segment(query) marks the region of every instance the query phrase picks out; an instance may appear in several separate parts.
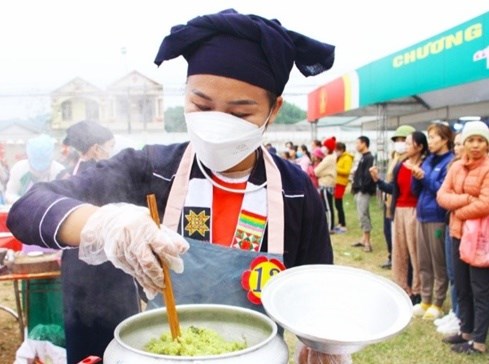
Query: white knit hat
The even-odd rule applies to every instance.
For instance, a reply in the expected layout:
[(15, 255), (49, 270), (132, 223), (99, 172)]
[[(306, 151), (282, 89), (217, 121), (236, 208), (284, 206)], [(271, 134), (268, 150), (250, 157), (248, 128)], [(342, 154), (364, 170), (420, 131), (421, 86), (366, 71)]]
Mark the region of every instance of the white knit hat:
[(484, 137), (489, 144), (489, 128), (485, 122), (481, 121), (471, 121), (465, 123), (462, 132), (462, 143), (465, 143), (466, 139), (470, 137), (475, 135)]

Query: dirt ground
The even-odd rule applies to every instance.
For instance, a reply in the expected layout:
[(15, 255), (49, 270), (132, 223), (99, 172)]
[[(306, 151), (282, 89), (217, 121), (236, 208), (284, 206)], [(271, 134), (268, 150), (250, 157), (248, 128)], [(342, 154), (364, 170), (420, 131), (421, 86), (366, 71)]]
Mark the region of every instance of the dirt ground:
[[(10, 364), (14, 362), (16, 350), (21, 344), (21, 339), (18, 324), (15, 318), (11, 315), (3, 310), (0, 309), (0, 363)], [(15, 296), (12, 282), (0, 282), (0, 305), (8, 307), (15, 310)]]

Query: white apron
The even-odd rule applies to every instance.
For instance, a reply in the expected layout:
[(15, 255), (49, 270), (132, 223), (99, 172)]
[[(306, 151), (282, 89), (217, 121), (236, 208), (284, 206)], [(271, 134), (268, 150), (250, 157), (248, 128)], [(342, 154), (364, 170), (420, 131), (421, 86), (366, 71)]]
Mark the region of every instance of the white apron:
[[(278, 260), (283, 263), (284, 239), (284, 211), (281, 178), (279, 171), (268, 151), (262, 148), (264, 157), (267, 182), (267, 207), (268, 253), (265, 253), (220, 246), (202, 240), (188, 239), (191, 248), (183, 256), (185, 270), (182, 274), (172, 274), (172, 280), (176, 304), (207, 303), (235, 305), (264, 312), (262, 305), (249, 301), (248, 296), (260, 296), (262, 286), (260, 281), (252, 287), (248, 287), (248, 292), (243, 287), (243, 273), (249, 271), (251, 263), (259, 256)], [(191, 170), (195, 155), (190, 143), (183, 156), (172, 185), (163, 219), (163, 225), (182, 234), (182, 213), (188, 189)], [(149, 309), (164, 306), (162, 296), (159, 295), (154, 299), (147, 304)], [(263, 276), (269, 276), (279, 272), (273, 268)]]

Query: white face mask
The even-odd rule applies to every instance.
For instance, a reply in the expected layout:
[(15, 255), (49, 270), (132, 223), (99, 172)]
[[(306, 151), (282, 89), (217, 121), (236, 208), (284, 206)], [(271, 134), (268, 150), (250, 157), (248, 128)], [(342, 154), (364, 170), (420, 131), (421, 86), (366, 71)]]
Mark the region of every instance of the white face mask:
[(245, 120), (226, 113), (214, 111), (207, 111), (203, 112), (194, 112), (185, 114), (185, 118), (190, 141), (194, 149), (197, 156), (202, 163), (213, 171), (218, 172), (222, 172), (227, 170), (241, 162), (261, 145), (263, 133), (270, 117), (268, 116), (263, 126), (259, 127)]
[(399, 142), (394, 142), (394, 151), (400, 154), (404, 154), (405, 153), (407, 149), (406, 147), (406, 143), (403, 141), (397, 141)]

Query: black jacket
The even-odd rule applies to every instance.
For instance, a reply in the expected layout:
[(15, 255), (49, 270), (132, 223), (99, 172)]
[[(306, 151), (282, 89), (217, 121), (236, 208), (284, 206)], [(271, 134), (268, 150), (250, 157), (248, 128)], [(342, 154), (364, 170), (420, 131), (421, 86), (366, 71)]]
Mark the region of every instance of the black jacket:
[(374, 195), (376, 192), (376, 184), (372, 179), (369, 170), (373, 165), (374, 159), (370, 152), (365, 152), (362, 156), (358, 164), (353, 177), (352, 189), (353, 195), (359, 192)]
[[(109, 160), (101, 161), (81, 174), (68, 179), (36, 184), (12, 206), (7, 219), (7, 225), (14, 235), (24, 243), (62, 249), (63, 245), (55, 239), (59, 226), (73, 209), (86, 202), (98, 205), (117, 202), (126, 202), (146, 207), (146, 195), (153, 192), (157, 195), (159, 214), (163, 216), (173, 179), (181, 158), (186, 147), (185, 143), (165, 146), (157, 145), (147, 146), (138, 152), (128, 148)], [(282, 176), (284, 208), (284, 264), (289, 267), (307, 264), (333, 264), (333, 253), (324, 213), (324, 208), (317, 192), (307, 175), (295, 166), (276, 155), (272, 156)], [(264, 161), (261, 155), (250, 178), (251, 183), (260, 184), (266, 180)], [(262, 251), (267, 252), (267, 229), (262, 246)], [(198, 170), (194, 163), (192, 174)]]

